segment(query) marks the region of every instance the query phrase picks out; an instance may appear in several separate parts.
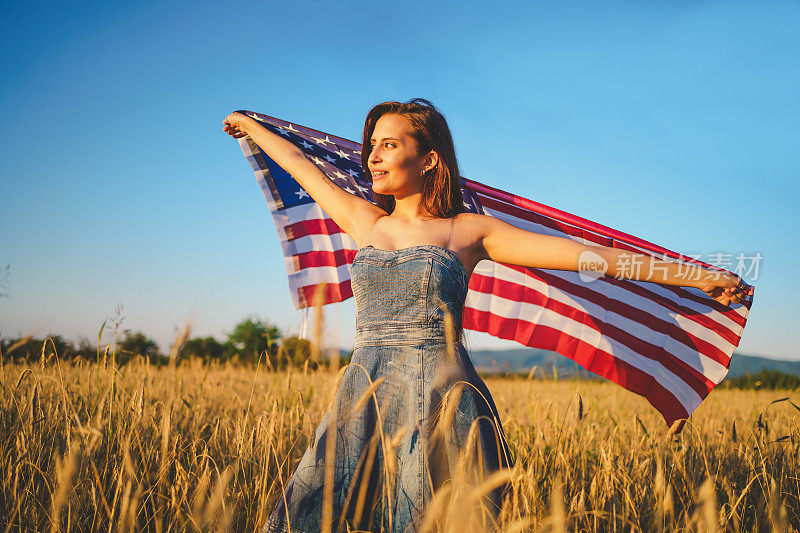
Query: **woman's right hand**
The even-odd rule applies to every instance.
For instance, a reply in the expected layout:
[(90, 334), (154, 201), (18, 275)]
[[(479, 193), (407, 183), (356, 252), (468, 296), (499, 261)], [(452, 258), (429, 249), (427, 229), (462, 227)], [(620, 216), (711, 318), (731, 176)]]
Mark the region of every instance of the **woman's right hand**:
[(248, 134), (242, 129), (242, 127), (247, 117), (237, 112), (235, 112), (228, 115), (223, 122), (224, 126), (222, 130), (235, 138), (240, 138)]

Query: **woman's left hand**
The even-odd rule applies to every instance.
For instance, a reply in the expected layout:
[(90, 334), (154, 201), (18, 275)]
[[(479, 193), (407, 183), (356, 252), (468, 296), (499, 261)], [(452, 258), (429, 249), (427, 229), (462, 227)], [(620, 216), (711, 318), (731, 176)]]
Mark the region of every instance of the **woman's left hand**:
[(730, 305), (733, 303), (741, 303), (748, 295), (752, 293), (752, 287), (748, 286), (742, 279), (737, 276), (727, 273), (713, 272), (713, 275), (709, 275), (709, 279), (703, 281), (699, 288), (705, 292), (712, 298), (724, 305)]
[(248, 134), (243, 131), (243, 127), (245, 116), (237, 112), (229, 114), (223, 122), (223, 131), (235, 138), (240, 138)]

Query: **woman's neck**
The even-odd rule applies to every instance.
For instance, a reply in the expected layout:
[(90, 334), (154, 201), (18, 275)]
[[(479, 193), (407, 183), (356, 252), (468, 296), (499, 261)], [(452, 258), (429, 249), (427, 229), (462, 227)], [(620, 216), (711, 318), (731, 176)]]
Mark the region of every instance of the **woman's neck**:
[(395, 206), (391, 216), (404, 221), (418, 221), (427, 220), (434, 217), (427, 212), (422, 205), (422, 192), (400, 198), (395, 195)]

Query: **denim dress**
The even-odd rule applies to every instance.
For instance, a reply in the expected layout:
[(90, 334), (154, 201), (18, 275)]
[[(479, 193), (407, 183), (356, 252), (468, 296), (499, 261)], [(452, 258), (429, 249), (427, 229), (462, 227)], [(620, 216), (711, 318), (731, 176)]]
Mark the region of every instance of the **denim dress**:
[[(293, 532), (310, 533), (322, 530), (326, 456), (330, 426), (336, 428), (332, 471), (331, 530), (416, 531), (424, 518), (423, 511), (437, 489), (450, 480), (454, 472), (470, 472), (476, 483), (499, 468), (509, 468), (513, 463), (493, 399), (460, 341), (462, 312), (469, 282), (466, 269), (454, 252), (436, 245), (418, 245), (394, 251), (369, 247), (359, 249), (351, 266), (351, 281), (356, 307), (355, 347), (349, 366), (344, 371), (331, 408), (327, 411), (262, 532), (288, 532), (287, 521)], [(456, 327), (454, 350), (448, 353), (445, 326), (445, 308), (449, 309)], [(507, 486), (500, 486), (483, 499), (491, 513), (496, 514)]]

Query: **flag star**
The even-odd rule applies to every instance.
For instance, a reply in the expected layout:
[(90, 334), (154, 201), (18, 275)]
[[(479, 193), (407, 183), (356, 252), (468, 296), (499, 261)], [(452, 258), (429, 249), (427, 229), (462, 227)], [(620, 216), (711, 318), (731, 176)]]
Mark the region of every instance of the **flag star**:
[(464, 207), (469, 208), (470, 206), (467, 202), (463, 201), (462, 202)]
[(313, 140), (318, 144), (320, 144), (325, 145), (326, 143), (329, 144), (333, 144), (332, 141), (330, 141), (329, 137), (326, 135), (325, 139), (315, 138), (312, 137)]
[(336, 159), (327, 154), (324, 157), (329, 163), (333, 163)]
[(350, 187), (345, 187), (347, 188), (343, 189), (351, 194), (355, 194), (355, 191), (349, 188)]
[(300, 143), (304, 148), (309, 149), (313, 148), (315, 146), (311, 144), (304, 140), (303, 139)]
[(342, 158), (347, 159), (349, 159), (349, 157), (347, 153), (343, 152), (341, 148), (338, 149), (338, 150), (334, 152)]
[(277, 132), (278, 133), (285, 136), (289, 136), (291, 134), (286, 130), (278, 127)]
[(290, 123), (289, 123), (285, 126), (284, 126), (287, 131), (298, 133), (298, 130), (294, 128), (292, 124)]
[(345, 179), (346, 177), (345, 175), (338, 171), (334, 171), (333, 174), (337, 176), (337, 177), (341, 179)]
[(357, 177), (360, 173), (357, 171), (351, 169), (346, 171), (353, 177)]
[(367, 190), (368, 189), (358, 184), (356, 184), (356, 187), (362, 192), (366, 192)]
[(302, 189), (298, 191), (297, 190), (295, 194), (297, 194), (299, 198), (309, 197), (308, 193), (304, 190)]
[(323, 161), (320, 159), (314, 156), (309, 156), (309, 158), (313, 160), (318, 166), (320, 166), (324, 165)]
[(251, 112), (249, 115), (247, 115), (245, 112), (245, 115), (250, 116), (252, 118), (258, 121), (262, 121), (256, 114)]

